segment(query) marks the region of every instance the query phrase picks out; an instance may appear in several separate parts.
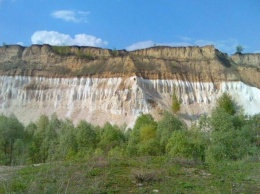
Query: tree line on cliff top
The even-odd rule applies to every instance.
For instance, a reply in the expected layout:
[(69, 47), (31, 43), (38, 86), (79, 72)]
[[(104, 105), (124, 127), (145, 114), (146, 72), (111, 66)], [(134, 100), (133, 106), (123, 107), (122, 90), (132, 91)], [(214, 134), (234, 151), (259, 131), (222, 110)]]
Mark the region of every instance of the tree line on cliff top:
[(212, 111), (210, 116), (202, 115), (196, 123), (189, 127), (175, 114), (165, 111), (161, 119), (157, 122), (150, 114), (143, 114), (138, 117), (134, 125), (133, 129), (126, 130), (122, 127), (106, 123), (103, 127), (95, 126), (85, 121), (80, 121), (76, 126), (70, 119), (60, 120), (55, 114), (50, 117), (43, 115), (36, 121), (25, 126), (14, 116), (8, 116), (0, 115), (0, 165), (17, 165), (43, 163), (53, 161), (67, 160), (99, 154), (107, 156), (163, 156), (180, 157), (203, 163), (214, 163), (220, 161), (239, 160), (246, 157), (259, 156), (260, 138), (259, 140), (260, 128), (260, 115), (248, 116), (241, 111), (236, 111), (234, 102), (228, 94), (224, 94), (217, 100), (217, 105)]

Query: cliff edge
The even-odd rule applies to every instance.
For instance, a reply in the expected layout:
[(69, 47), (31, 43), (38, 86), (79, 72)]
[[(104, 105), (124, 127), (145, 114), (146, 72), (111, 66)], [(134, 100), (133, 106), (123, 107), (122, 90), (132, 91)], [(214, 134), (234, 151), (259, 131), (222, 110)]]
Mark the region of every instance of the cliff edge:
[[(259, 72), (259, 55), (234, 55), (230, 57), (211, 46), (197, 47), (198, 46), (188, 47), (167, 47), (163, 46), (155, 47), (128, 52), (124, 50), (111, 50), (92, 47), (66, 46), (34, 45), (28, 47), (24, 47), (16, 45), (9, 45), (0, 48), (0, 74), (12, 76), (16, 75), (31, 76), (56, 77), (97, 77), (101, 78), (116, 77), (128, 77), (134, 75), (148, 79), (179, 79), (193, 81), (209, 81), (213, 82), (226, 81), (243, 81), (248, 84), (256, 86), (260, 88), (260, 81), (251, 78), (250, 73), (254, 72)], [(245, 64), (253, 65), (249, 71)]]

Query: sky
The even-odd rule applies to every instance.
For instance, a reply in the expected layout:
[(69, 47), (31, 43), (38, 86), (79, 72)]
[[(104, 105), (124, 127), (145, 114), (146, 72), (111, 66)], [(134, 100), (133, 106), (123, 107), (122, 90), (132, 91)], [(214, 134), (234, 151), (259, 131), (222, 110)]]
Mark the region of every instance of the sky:
[(90, 46), (114, 49), (125, 49), (130, 51), (149, 47), (157, 45), (176, 46), (196, 46), (213, 45), (221, 51), (230, 54), (236, 53), (236, 45), (242, 45), (245, 53), (253, 53), (260, 52), (260, 0), (0, 0), (0, 44), (19, 44), (23, 46), (29, 46), (33, 44), (68, 45)]

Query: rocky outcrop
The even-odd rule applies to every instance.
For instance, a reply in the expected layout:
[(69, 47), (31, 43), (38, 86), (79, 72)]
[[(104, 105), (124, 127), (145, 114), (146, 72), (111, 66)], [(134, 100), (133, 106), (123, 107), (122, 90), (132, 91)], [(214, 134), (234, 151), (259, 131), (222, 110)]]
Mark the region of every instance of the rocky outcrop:
[(239, 65), (252, 66), (260, 68), (260, 53), (249, 53), (247, 54), (237, 53), (233, 55), (232, 54), (231, 58), (233, 61)]
[(203, 113), (208, 113), (214, 105), (217, 98), (224, 92), (230, 93), (236, 100), (239, 106), (243, 106), (248, 114), (260, 113), (260, 71), (257, 65), (248, 66), (237, 61), (233, 54), (231, 58), (211, 46), (199, 47), (156, 47), (129, 52), (89, 47), (65, 47), (45, 45), (33, 45), (29, 47), (13, 46), (0, 47), (0, 112), (6, 114), (13, 113), (25, 123), (36, 120), (41, 114), (50, 115), (55, 112), (61, 118), (69, 117), (76, 122), (83, 119), (95, 124), (102, 124), (107, 121), (119, 124), (131, 124), (140, 113), (152, 113), (157, 119), (165, 109), (170, 111), (172, 93), (175, 88), (181, 103), (181, 115), (186, 119), (193, 119)]

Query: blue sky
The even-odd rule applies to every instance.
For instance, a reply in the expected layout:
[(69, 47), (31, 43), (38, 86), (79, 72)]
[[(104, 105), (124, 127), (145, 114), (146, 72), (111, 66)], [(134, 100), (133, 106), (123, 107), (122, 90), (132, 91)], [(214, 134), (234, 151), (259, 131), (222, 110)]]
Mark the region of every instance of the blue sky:
[(0, 43), (11, 44), (20, 44), (26, 46), (33, 44), (41, 44), (45, 43), (55, 45), (84, 45), (115, 49), (122, 49), (133, 50), (158, 45), (181, 46), (196, 45), (200, 46), (212, 44), (221, 51), (231, 54), (235, 52), (235, 47), (239, 44), (244, 47), (244, 52), (260, 52), (260, 0), (0, 0)]

